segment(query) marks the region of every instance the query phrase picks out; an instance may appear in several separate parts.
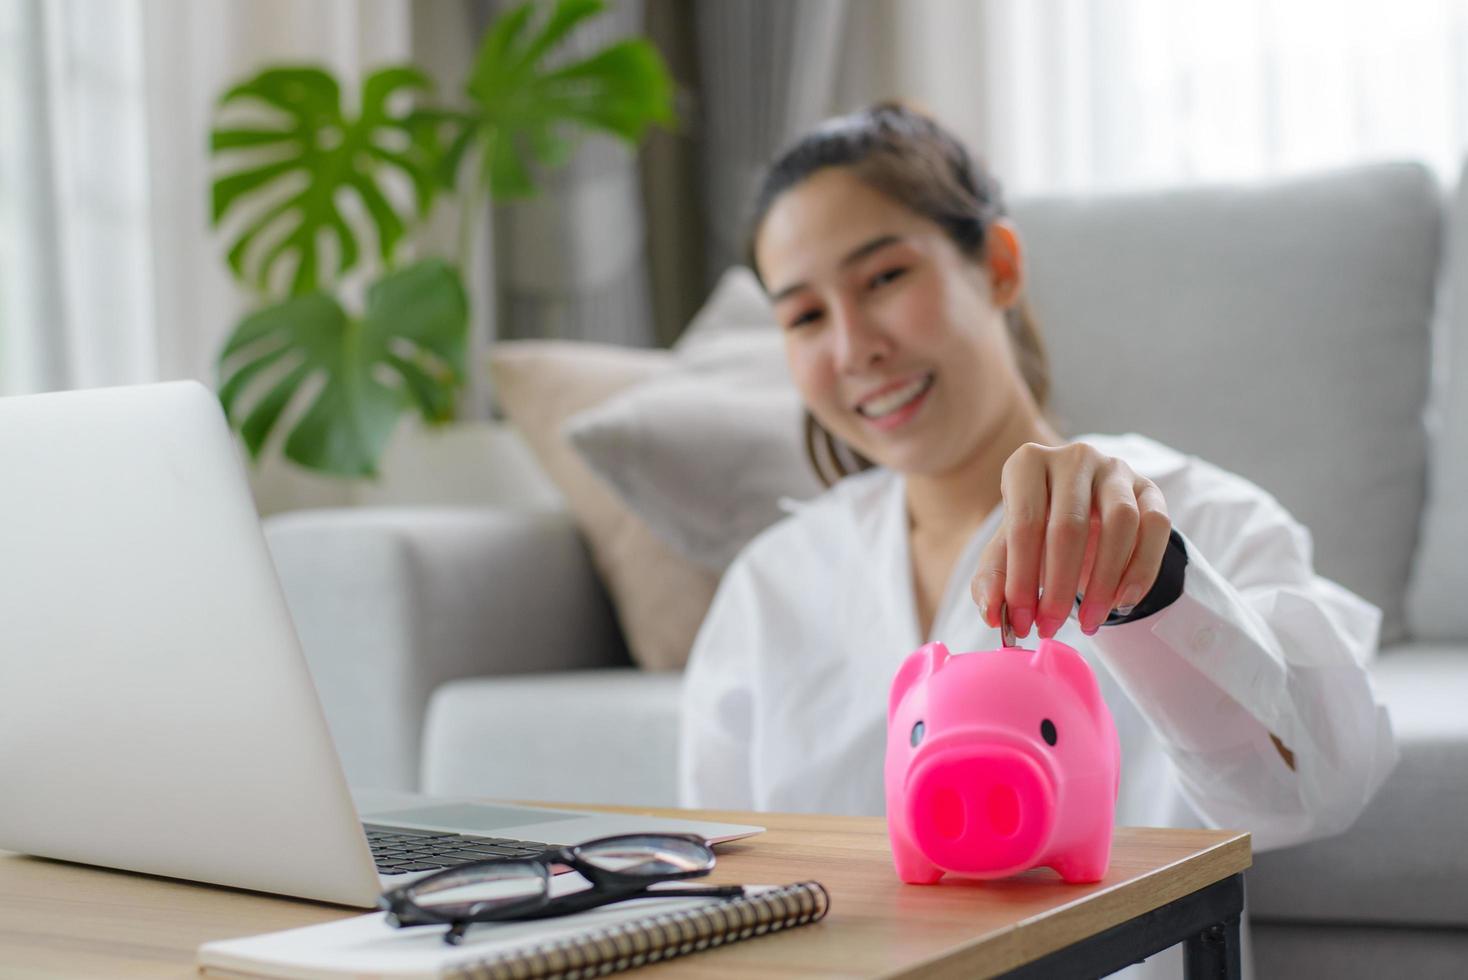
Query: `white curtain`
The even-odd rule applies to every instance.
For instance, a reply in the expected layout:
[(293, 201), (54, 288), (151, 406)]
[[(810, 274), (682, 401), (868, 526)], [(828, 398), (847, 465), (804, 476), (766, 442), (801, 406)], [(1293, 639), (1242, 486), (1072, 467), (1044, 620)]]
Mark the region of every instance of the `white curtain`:
[(1010, 193), (1074, 192), (1265, 177), (1385, 158), (1421, 159), (1452, 182), (1468, 141), (1468, 0), (1230, 0), (878, 0), (853, 6), (837, 110), (896, 95), (926, 104), (987, 158)]
[[(147, 377), (154, 369), (157, 345), (149, 329), (154, 303), (148, 283), (154, 272), (148, 245), (149, 206), (146, 131), (141, 124), (146, 100), (140, 18), (134, 5), (43, 4), (35, 0), (5, 0), (0, 5), (0, 199), (0, 392), (25, 391)], [(106, 330), (84, 326), (102, 320)]]
[(246, 303), (228, 276), (221, 245), (208, 227), (210, 167), (207, 148), (212, 103), (227, 83), (275, 61), (324, 61), (353, 84), (364, 70), (411, 55), (410, 7), (408, 0), (107, 0), (0, 0), (0, 394), (184, 378), (212, 379), (214, 354)]

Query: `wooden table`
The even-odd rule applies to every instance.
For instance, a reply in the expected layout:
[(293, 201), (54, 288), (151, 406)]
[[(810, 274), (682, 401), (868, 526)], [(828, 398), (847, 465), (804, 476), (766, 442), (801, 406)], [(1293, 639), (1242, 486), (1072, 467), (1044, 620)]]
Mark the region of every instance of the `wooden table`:
[[(1095, 885), (1066, 885), (1046, 869), (995, 883), (948, 879), (935, 886), (903, 886), (892, 867), (884, 820), (876, 818), (600, 807), (605, 810), (663, 815), (696, 815), (715, 820), (765, 825), (767, 833), (718, 847), (719, 861), (709, 883), (785, 883), (813, 878), (823, 883), (832, 897), (830, 914), (820, 923), (641, 968), (639, 977), (910, 977), (937, 978), (1096, 976), (1187, 940), (1190, 976), (1238, 976), (1238, 923), (1243, 900), (1242, 873), (1251, 863), (1249, 834), (1230, 831), (1118, 828), (1109, 875)], [(205, 941), (313, 924), (357, 913), (351, 910), (215, 887), (0, 853), (0, 977), (185, 977), (194, 974), (194, 950)]]

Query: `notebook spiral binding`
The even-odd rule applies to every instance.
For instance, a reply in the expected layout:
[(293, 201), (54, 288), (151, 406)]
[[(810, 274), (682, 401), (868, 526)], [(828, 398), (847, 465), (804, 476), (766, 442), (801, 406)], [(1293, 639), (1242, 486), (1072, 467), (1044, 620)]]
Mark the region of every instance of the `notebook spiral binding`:
[(494, 960), (459, 964), (445, 975), (456, 980), (585, 980), (784, 929), (814, 922), (824, 917), (829, 909), (829, 894), (819, 882), (807, 881), (697, 909), (655, 915), (580, 936), (541, 945), (520, 953)]

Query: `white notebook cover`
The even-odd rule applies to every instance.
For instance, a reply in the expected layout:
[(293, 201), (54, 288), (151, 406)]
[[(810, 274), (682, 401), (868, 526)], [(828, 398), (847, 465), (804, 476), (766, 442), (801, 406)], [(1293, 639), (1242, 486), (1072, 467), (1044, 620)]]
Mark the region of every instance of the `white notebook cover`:
[[(471, 928), (460, 946), (443, 943), (445, 927), (395, 928), (386, 923), (385, 913), (374, 913), (333, 922), (250, 937), (205, 943), (198, 951), (198, 965), (209, 972), (313, 980), (320, 978), (437, 978), (449, 967), (496, 958), (503, 954), (650, 916), (717, 904), (721, 899), (670, 898), (633, 900), (565, 917), (526, 922), (480, 924)], [(750, 896), (779, 887), (772, 885), (745, 886)], [(559, 881), (580, 876), (563, 874)]]

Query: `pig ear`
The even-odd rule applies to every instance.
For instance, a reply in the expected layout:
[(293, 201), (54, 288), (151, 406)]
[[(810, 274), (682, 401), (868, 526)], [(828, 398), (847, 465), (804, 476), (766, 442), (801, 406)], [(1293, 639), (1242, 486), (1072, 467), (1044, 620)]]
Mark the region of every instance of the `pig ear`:
[(945, 645), (939, 642), (933, 642), (925, 645), (908, 656), (893, 679), (889, 697), (888, 721), (890, 722), (903, 698), (912, 687), (941, 668), (951, 655)]
[(1046, 673), (1058, 678), (1075, 691), (1092, 715), (1099, 715), (1102, 698), (1094, 673), (1082, 655), (1064, 643), (1043, 639), (1031, 660), (1031, 664)]

